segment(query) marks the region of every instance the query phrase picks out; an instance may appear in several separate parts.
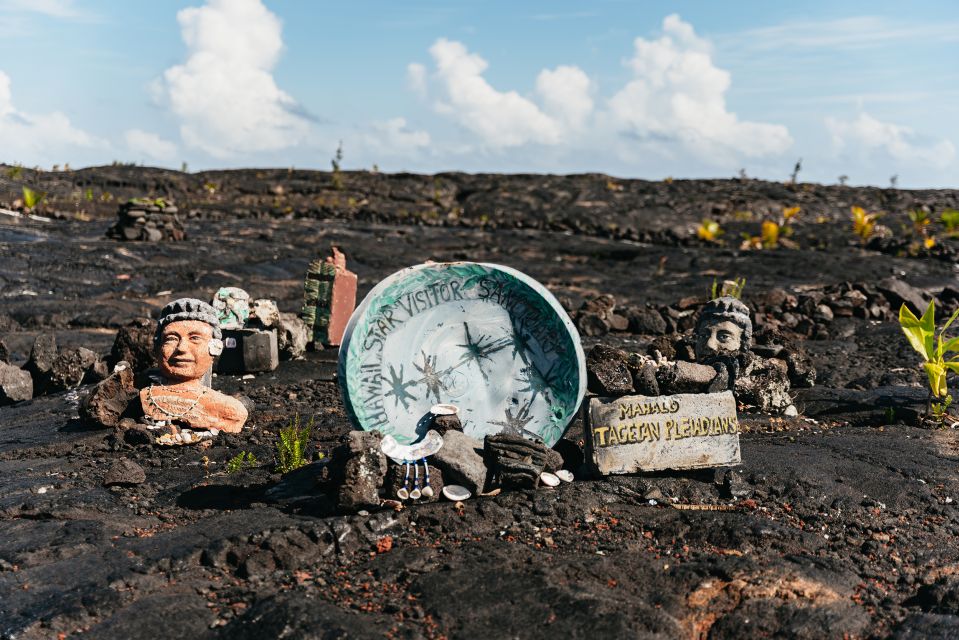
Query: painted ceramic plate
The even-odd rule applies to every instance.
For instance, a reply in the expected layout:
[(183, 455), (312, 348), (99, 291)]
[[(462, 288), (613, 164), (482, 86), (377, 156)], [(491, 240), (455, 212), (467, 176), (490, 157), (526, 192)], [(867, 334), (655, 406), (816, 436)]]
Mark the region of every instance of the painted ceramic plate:
[(356, 309), (346, 329), (339, 354), (339, 377), (347, 409), (357, 427), (391, 435), (401, 444), (410, 444), (424, 436), (431, 426), (430, 408), (439, 403), (457, 404), (464, 433), (475, 438), (504, 431), (542, 439), (550, 447), (561, 438), (584, 396), (586, 384), (585, 359), (577, 331), (558, 302), (541, 284), (514, 269), (492, 264), (462, 262), (418, 265), (393, 274), (377, 285)]

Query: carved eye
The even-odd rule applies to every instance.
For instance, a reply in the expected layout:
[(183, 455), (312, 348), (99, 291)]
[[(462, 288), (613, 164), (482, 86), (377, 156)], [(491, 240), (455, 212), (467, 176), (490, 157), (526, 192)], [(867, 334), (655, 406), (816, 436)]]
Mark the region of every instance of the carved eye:
[(717, 335), (718, 339), (722, 342), (729, 342), (733, 337), (731, 332), (725, 331), (720, 331)]
[(170, 343), (178, 341), (178, 337), (173, 334), (169, 334), (164, 337), (163, 342), (166, 343)]

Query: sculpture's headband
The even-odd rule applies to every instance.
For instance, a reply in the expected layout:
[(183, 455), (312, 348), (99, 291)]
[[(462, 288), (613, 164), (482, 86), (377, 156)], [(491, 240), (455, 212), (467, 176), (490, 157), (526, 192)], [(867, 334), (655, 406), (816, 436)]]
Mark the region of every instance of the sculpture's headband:
[(741, 342), (743, 350), (747, 350), (751, 344), (752, 338), (752, 323), (749, 308), (740, 300), (731, 296), (724, 296), (710, 301), (703, 307), (696, 325), (695, 332), (699, 333), (706, 322), (718, 320), (728, 320), (737, 324), (743, 331)]
[(156, 332), (154, 336), (154, 346), (159, 345), (162, 332), (164, 327), (174, 322), (188, 320), (195, 320), (203, 322), (211, 326), (213, 330), (213, 338), (218, 340), (222, 338), (222, 333), (216, 313), (211, 305), (198, 299), (190, 298), (181, 298), (166, 305), (161, 311)]

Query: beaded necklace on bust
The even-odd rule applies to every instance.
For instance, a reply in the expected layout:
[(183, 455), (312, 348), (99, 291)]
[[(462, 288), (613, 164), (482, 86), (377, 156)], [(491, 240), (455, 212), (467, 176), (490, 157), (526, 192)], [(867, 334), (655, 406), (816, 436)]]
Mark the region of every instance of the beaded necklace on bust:
[(205, 394), (208, 388), (204, 386), (194, 402), (186, 411), (178, 414), (170, 411), (160, 406), (153, 397), (153, 391), (154, 385), (151, 384), (147, 389), (147, 398), (150, 404), (162, 413), (174, 419), (180, 419), (187, 415), (194, 409), (197, 407), (200, 401)]

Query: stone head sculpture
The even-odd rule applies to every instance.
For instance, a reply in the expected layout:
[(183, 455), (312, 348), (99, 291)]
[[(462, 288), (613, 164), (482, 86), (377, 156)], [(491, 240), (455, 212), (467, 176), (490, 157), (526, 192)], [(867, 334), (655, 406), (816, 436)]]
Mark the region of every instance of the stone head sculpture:
[(159, 363), (159, 367), (164, 377), (174, 381), (198, 380), (212, 368), (214, 357), (223, 351), (222, 334), (216, 313), (212, 306), (198, 299), (181, 298), (166, 305), (161, 312), (154, 340), (154, 346)]
[(208, 388), (202, 384), (202, 377), (212, 368), (214, 357), (223, 351), (222, 334), (215, 309), (210, 305), (198, 299), (182, 298), (169, 303), (161, 311), (154, 342), (160, 370), (166, 381), (162, 384), (152, 384), (140, 391), (140, 402), (145, 415), (156, 421), (199, 430), (220, 430), (235, 433), (240, 431), (248, 416), (247, 408), (237, 399)]
[(697, 361), (708, 362), (715, 359), (739, 356), (749, 351), (752, 339), (752, 325), (749, 308), (738, 299), (730, 296), (725, 296), (710, 301), (703, 308), (695, 328), (695, 353)]

